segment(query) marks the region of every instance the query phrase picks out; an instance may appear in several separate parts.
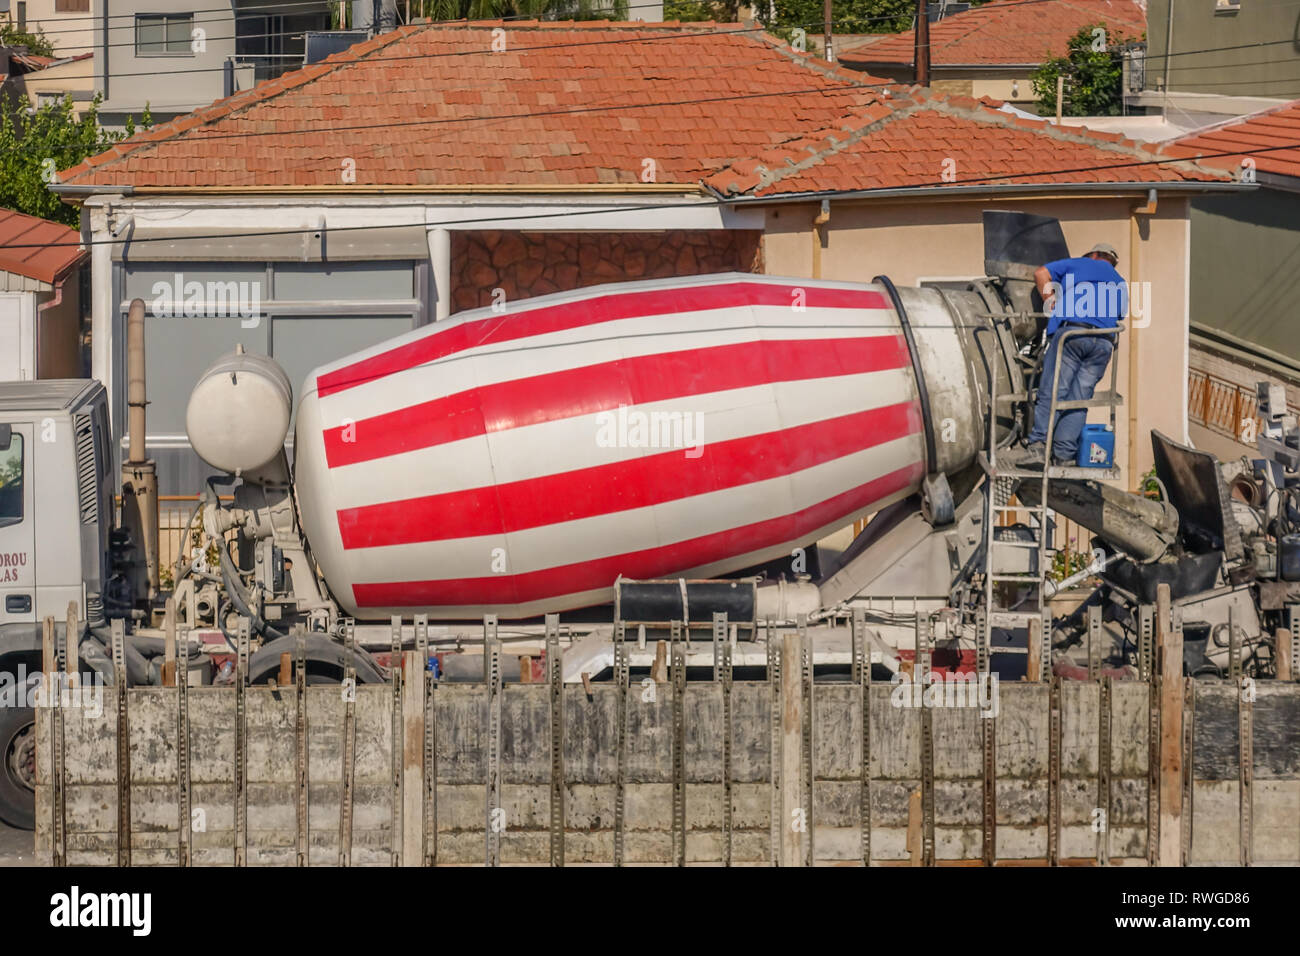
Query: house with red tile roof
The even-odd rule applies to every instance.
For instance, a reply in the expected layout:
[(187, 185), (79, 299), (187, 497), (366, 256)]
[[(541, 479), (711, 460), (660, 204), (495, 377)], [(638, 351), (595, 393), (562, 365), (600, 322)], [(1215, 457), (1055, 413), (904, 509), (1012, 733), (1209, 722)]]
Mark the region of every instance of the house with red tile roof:
[(1256, 191), (1197, 197), (1191, 203), (1191, 394), (1190, 415), (1201, 442), (1230, 457), (1245, 452), (1238, 441), (1242, 418), (1254, 418), (1254, 383), (1265, 378), (1285, 384), (1291, 406), (1300, 410), (1300, 337), (1297, 333), (1296, 304), (1300, 299), (1300, 100), (1206, 127), (1175, 140), (1168, 151), (1259, 185)]
[[(978, 97), (991, 96), (1032, 112), (1037, 99), (1032, 89), (1031, 76), (1045, 59), (1067, 55), (1069, 40), (1083, 28), (1103, 24), (1109, 46), (1146, 35), (1145, 3), (1135, 0), (998, 0), (948, 16), (929, 25), (930, 45), (930, 87), (936, 91)], [(906, 31), (843, 49), (838, 55), (839, 62), (846, 67), (907, 83), (915, 82), (915, 31)]]
[(80, 271), (89, 254), (80, 248), (77, 232), (61, 224), (10, 210), (0, 209), (0, 381), (81, 376), (81, 320)]
[[(1012, 208), (1059, 217), (1072, 249), (1107, 240), (1121, 252), (1121, 271), (1158, 289), (1140, 333), (1163, 360), (1147, 369), (1132, 403), (1137, 427), (1185, 433), (1182, 344), (1186, 338), (1188, 201), (1208, 191), (1250, 190), (1228, 175), (1113, 136), (1056, 128), (1011, 114), (995, 101), (943, 96), (828, 64), (744, 24), (509, 23), (407, 26), (149, 131), (61, 173), (55, 190), (81, 209), (94, 269), (94, 375), (110, 383), (121, 421), (122, 317), (135, 296), (149, 306), (150, 446), (168, 494), (188, 491), (202, 472), (184, 442), (184, 403), (191, 383), (212, 357), (236, 343), (279, 359), (297, 386), (314, 366), (468, 307), (509, 304), (519, 298), (621, 280), (735, 271), (862, 280), (888, 273), (899, 285), (983, 277), (982, 209)], [(1134, 440), (1131, 453), (1140, 473), (1150, 450)]]

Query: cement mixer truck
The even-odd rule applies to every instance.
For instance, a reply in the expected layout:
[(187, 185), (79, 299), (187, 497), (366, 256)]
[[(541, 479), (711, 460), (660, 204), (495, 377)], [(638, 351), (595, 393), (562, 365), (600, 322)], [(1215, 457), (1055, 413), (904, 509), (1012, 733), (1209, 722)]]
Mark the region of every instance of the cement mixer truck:
[[(158, 560), (156, 487), (144, 451), (143, 302), (134, 302), (128, 323), (130, 448), (118, 479), (104, 387), (91, 380), (0, 384), (0, 592), (0, 669), (16, 705), (0, 709), (0, 820), (30, 826), (35, 763), (31, 710), (20, 705), (40, 674), (44, 621), (77, 651), (83, 670), (113, 679), (113, 620), (126, 635), (120, 669), (133, 684), (165, 680), (164, 622), (182, 637), (186, 661), (208, 661), (187, 679), (219, 682), (239, 630), (251, 637), (250, 682), (273, 680), (302, 637), (311, 680), (339, 680), (351, 665), (360, 681), (384, 679), (381, 665), (363, 654), (348, 659), (344, 638), (373, 630), (382, 646), (398, 622), (421, 618), (460, 648), (464, 623), (491, 615), (527, 630), (541, 615), (562, 615), (572, 633), (611, 636), (610, 626), (706, 622), (718, 608), (750, 630), (761, 620), (822, 619), (864, 594), (923, 597), (953, 608), (959, 635), (988, 572), (991, 486), (1016, 474), (996, 472), (996, 452), (1027, 432), (1043, 318), (1031, 279), (1034, 266), (1067, 253), (1056, 221), (1010, 213), (987, 215), (987, 278), (955, 287), (900, 288), (883, 275), (859, 283), (729, 273), (599, 286), (459, 314), (313, 371), (297, 399), (291, 458), (286, 446), (296, 401), (286, 374), (268, 357), (237, 352), (219, 358), (196, 382), (186, 414), (193, 449), (213, 470), (189, 524), (188, 543), (164, 593)], [(1176, 483), (1163, 503), (1140, 501), (1065, 468), (1047, 498), (1095, 531), (1132, 590), (1163, 568), (1189, 593), (1212, 590), (1222, 582), (1223, 552), (1202, 534), (1200, 557), (1180, 543)], [(819, 565), (816, 542), (873, 515), (852, 549)], [(1214, 464), (1191, 483), (1219, 479)]]

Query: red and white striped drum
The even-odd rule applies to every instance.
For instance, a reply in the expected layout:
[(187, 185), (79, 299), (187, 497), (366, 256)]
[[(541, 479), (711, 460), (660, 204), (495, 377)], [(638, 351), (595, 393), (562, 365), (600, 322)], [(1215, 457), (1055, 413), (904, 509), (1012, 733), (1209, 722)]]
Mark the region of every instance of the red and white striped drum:
[[(916, 490), (927, 469), (925, 427), (911, 352), (897, 314), (882, 286), (729, 274), (602, 286), (463, 313), (317, 370), (308, 377), (297, 415), (295, 482), (303, 529), (335, 599), (347, 613), (363, 619), (424, 612), (434, 618), (521, 617), (607, 602), (616, 578), (713, 577), (782, 556)], [(966, 364), (946, 309), (933, 310), (945, 322), (959, 377)], [(965, 379), (955, 386), (969, 405), (971, 392)]]

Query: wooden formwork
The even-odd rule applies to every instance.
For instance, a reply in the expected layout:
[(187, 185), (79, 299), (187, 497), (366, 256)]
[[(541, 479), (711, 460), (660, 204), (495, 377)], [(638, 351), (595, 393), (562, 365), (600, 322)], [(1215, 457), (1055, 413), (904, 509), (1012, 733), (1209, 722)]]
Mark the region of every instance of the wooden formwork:
[[(484, 681), (447, 683), (429, 679), (424, 648), (406, 651), (384, 685), (308, 685), (295, 674), (284, 686), (107, 688), (101, 709), (60, 705), (38, 708), (37, 857), (56, 864), (211, 865), (687, 865), (1096, 865), (1300, 863), (1300, 684), (1275, 682), (1097, 680), (985, 685), (986, 697), (949, 693), (871, 680), (860, 619), (853, 624), (853, 674), (835, 679), (814, 676), (810, 643), (803, 629), (767, 631), (767, 680), (733, 680), (726, 626), (715, 628), (713, 679), (687, 681), (681, 640), (666, 648), (667, 669), (652, 676), (629, 673), (626, 655), (616, 651), (613, 680), (564, 684), (557, 635), (548, 640), (547, 680), (537, 684), (501, 681), (501, 646), (487, 627)], [(917, 673), (924, 682), (929, 655), (921, 656)]]

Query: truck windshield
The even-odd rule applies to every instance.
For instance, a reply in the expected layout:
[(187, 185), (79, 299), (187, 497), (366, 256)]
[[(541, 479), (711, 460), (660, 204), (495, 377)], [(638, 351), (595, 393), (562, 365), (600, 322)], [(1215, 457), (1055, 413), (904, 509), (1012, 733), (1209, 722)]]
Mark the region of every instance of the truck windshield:
[(5, 527), (21, 523), (23, 519), (23, 441), (21, 435), (15, 432), (10, 435), (10, 442), (7, 448), (0, 450), (0, 527)]

